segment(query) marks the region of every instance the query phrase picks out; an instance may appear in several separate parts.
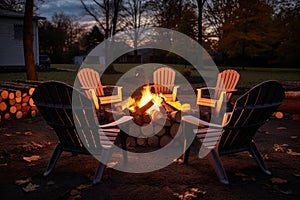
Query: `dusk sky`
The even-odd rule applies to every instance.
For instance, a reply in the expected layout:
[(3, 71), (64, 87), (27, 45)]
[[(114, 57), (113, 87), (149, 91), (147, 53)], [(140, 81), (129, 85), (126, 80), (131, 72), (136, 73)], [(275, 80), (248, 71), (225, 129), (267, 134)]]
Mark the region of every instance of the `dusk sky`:
[(63, 12), (68, 15), (73, 15), (77, 17), (83, 21), (87, 21), (92, 18), (85, 16), (84, 15), (84, 11), (81, 4), (80, 0), (45, 0), (45, 2), (39, 6), (39, 9), (37, 13), (41, 16), (45, 17), (50, 21), (55, 12), (60, 13), (58, 12)]

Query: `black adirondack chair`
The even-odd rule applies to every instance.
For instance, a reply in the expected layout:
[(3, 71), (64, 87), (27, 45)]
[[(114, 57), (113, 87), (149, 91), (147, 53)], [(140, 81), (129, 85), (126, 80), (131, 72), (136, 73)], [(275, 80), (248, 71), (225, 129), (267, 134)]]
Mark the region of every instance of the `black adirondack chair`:
[[(225, 184), (229, 183), (226, 173), (219, 156), (234, 153), (245, 151), (249, 151), (263, 172), (267, 174), (272, 174), (266, 167), (262, 157), (257, 147), (254, 142), (253, 138), (257, 131), (270, 117), (281, 103), (284, 97), (284, 90), (280, 83), (276, 81), (270, 80), (257, 85), (244, 94), (235, 102), (233, 110), (228, 121), (223, 125), (208, 123), (193, 116), (184, 116), (183, 119), (184, 125), (187, 131), (191, 132), (196, 135), (196, 138), (200, 141), (201, 145), (199, 153), (199, 157), (204, 154), (208, 153), (209, 159), (220, 181)], [(183, 154), (184, 163), (188, 163), (189, 149)], [(198, 126), (195, 130), (191, 124)]]
[[(117, 126), (132, 119), (130, 116), (126, 116), (109, 124), (103, 125), (99, 125), (99, 122), (96, 116), (95, 109), (93, 102), (82, 93), (76, 89), (62, 82), (51, 81), (40, 84), (35, 90), (32, 97), (36, 106), (43, 117), (54, 130), (58, 137), (59, 141), (50, 160), (44, 176), (48, 176), (50, 174), (63, 151), (72, 152), (73, 155), (82, 154), (93, 154), (101, 155), (101, 161), (95, 173), (93, 184), (95, 184), (100, 182), (104, 170), (112, 152), (113, 144), (120, 132), (120, 128)], [(126, 148), (126, 143), (122, 142), (122, 148)]]

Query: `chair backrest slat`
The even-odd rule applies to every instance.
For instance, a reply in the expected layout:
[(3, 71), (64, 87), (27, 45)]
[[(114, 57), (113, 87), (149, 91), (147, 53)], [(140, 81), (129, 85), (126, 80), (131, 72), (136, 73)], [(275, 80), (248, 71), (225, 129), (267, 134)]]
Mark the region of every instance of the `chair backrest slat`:
[(153, 79), (155, 86), (155, 92), (158, 93), (163, 93), (165, 94), (172, 93), (172, 92), (174, 85), (176, 73), (174, 70), (168, 67), (163, 67), (154, 71), (153, 75)]
[[(219, 99), (220, 94), (224, 89), (229, 90), (234, 90), (239, 80), (240, 76), (238, 72), (234, 70), (228, 69), (229, 70), (225, 70), (218, 74), (218, 77), (215, 89), (214, 98), (215, 99)], [(226, 93), (226, 101), (229, 100), (232, 94), (233, 93)]]
[[(99, 73), (95, 70), (90, 68), (83, 68), (78, 72), (77, 76), (83, 88), (84, 87), (88, 87), (95, 88), (98, 96), (104, 96), (104, 92)], [(86, 93), (88, 97), (91, 97), (87, 89), (86, 92)]]
[[(82, 150), (86, 150), (85, 146), (89, 148), (99, 150), (100, 143), (98, 133), (98, 126), (99, 124), (96, 117), (93, 104), (90, 99), (74, 88), (64, 83), (52, 81), (54, 82), (47, 82), (39, 85), (33, 94), (33, 99), (40, 112), (49, 125), (53, 128), (63, 146)], [(77, 105), (72, 105), (73, 98), (76, 98)]]
[(284, 97), (284, 90), (281, 85), (281, 84), (276, 81), (266, 81), (254, 87), (239, 98), (236, 102), (231, 116), (228, 122), (224, 128), (218, 147), (220, 152), (236, 148), (242, 148), (250, 144), (251, 141), (260, 126), (264, 124), (275, 111), (282, 101)]

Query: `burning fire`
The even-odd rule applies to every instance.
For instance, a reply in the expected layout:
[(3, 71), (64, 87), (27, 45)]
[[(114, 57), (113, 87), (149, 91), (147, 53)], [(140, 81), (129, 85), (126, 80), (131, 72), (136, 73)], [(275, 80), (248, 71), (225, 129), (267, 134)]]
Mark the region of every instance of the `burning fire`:
[(144, 106), (148, 103), (152, 101), (153, 105), (148, 109), (146, 111), (147, 114), (149, 114), (155, 110), (159, 111), (159, 107), (160, 107), (164, 99), (163, 95), (161, 94), (155, 94), (151, 93), (150, 86), (148, 85), (143, 88), (141, 97), (138, 101), (132, 98), (129, 98), (127, 105), (128, 105), (127, 107), (131, 112), (135, 112), (136, 110), (136, 108), (140, 108)]

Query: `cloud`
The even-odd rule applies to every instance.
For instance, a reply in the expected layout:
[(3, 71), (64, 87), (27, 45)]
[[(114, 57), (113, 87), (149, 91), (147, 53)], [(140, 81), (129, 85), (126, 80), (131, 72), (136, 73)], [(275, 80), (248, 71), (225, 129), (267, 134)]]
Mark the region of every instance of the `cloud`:
[(86, 16), (80, 1), (76, 0), (47, 0), (39, 6), (38, 14), (41, 16), (48, 18), (47, 19), (47, 20), (51, 20), (51, 19), (55, 12), (56, 13), (63, 12), (67, 15), (73, 15), (80, 18), (84, 18), (86, 21), (88, 17)]

